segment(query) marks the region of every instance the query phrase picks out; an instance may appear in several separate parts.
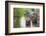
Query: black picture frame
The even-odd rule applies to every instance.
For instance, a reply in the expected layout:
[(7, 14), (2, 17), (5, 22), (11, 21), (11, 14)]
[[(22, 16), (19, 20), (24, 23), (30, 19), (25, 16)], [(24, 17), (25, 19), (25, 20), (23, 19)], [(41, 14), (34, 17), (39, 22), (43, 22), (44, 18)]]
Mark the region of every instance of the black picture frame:
[[(41, 3), (35, 2), (28, 2), (16, 1), (5, 1), (5, 35), (13, 35), (24, 34), (31, 34), (35, 33), (33, 34), (38, 33), (44, 33), (45, 31), (45, 3)], [(15, 33), (9, 33), (8, 30), (8, 12), (9, 12), (8, 8), (8, 4), (9, 2), (14, 3), (22, 3), (33, 4), (42, 4), (43, 6), (43, 31), (39, 31), (33, 32), (27, 32)]]

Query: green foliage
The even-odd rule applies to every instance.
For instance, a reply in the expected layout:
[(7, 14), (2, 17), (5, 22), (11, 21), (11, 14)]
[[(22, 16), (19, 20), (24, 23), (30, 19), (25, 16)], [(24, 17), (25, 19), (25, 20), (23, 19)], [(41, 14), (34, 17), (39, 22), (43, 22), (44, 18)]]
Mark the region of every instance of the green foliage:
[(17, 28), (18, 27), (19, 29), (20, 25), (20, 17), (25, 15), (24, 14), (25, 9), (23, 8), (14, 8), (14, 27)]
[(15, 11), (14, 16), (24, 16), (25, 9), (23, 8), (15, 8), (14, 11), (14, 13)]
[(19, 28), (20, 26), (20, 17), (14, 17), (14, 28)]

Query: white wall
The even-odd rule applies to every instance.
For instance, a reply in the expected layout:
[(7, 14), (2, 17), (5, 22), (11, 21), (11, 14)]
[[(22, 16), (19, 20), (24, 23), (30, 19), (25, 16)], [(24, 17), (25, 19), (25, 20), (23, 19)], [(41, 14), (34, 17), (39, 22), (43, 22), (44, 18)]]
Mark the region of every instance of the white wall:
[[(6, 36), (4, 35), (5, 34), (5, 0), (0, 0), (0, 36)], [(24, 34), (24, 35), (14, 35), (14, 36), (46, 36), (46, 33), (40, 33), (40, 34)], [(16, 1), (28, 1), (28, 2), (44, 2), (45, 3), (45, 6), (46, 6), (46, 0), (16, 0)], [(46, 11), (45, 11), (45, 15), (46, 15)], [(46, 9), (46, 7), (45, 8)], [(46, 18), (46, 17), (45, 18)], [(46, 19), (45, 19), (46, 20)], [(45, 25), (46, 25), (46, 24)], [(13, 35), (12, 36), (13, 36)]]

